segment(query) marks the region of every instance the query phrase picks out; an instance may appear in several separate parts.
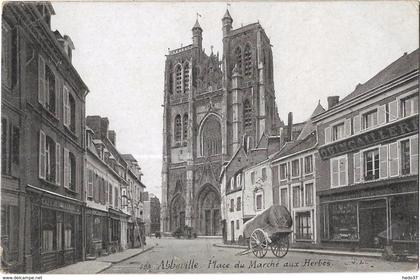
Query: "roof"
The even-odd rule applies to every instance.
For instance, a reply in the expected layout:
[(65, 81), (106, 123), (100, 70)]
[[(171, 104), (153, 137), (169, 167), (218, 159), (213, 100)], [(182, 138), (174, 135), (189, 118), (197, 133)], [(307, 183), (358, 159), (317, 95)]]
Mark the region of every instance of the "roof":
[(398, 59), (389, 65), (369, 80), (363, 84), (358, 84), (353, 92), (348, 95), (341, 100), (339, 104), (343, 103), (357, 96), (364, 94), (364, 93), (393, 80), (401, 76), (419, 68), (419, 63), (418, 58), (419, 49), (418, 49), (409, 54), (406, 53)]
[(133, 161), (137, 162), (137, 161), (132, 154), (121, 154), (121, 157), (125, 160), (129, 161)]
[(198, 19), (197, 18), (196, 21), (193, 27), (193, 29), (197, 28), (202, 29), (199, 23)]
[(232, 20), (232, 18), (230, 14), (228, 9), (226, 9), (226, 11), (222, 19), (223, 19), (227, 18)]
[(320, 114), (326, 111), (325, 108), (321, 105), (320, 101), (319, 101), (317, 106), (313, 112), (311, 116), (311, 118)]
[(273, 157), (273, 161), (293, 154), (307, 150), (314, 147), (317, 143), (316, 131), (314, 131), (305, 138), (301, 140), (297, 140), (289, 142), (287, 142), (277, 154)]

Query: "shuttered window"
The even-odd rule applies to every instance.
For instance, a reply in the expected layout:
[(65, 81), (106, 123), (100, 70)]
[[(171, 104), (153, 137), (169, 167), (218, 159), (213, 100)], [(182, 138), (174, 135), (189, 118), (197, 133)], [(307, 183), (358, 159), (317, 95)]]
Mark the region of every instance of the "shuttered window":
[(401, 99), (400, 107), (401, 117), (407, 117), (415, 114), (418, 113), (418, 94), (414, 94), (416, 95), (412, 95), (403, 99)]
[(45, 102), (45, 62), (42, 56), (38, 56), (38, 102), (44, 106)]
[(331, 129), (332, 128), (328, 127), (326, 128), (325, 129), (325, 143), (327, 143), (331, 142)]
[(56, 143), (56, 148), (55, 152), (56, 160), (55, 169), (56, 173), (55, 177), (56, 181), (56, 183), (58, 186), (61, 182), (61, 147), (59, 143)]
[(40, 131), (39, 138), (39, 177), (45, 180), (46, 176), (46, 137), (44, 132), (42, 131)]
[(352, 127), (352, 119), (346, 119), (344, 123), (344, 137), (348, 137), (352, 135), (352, 131), (350, 130), (352, 130), (351, 125)]
[(379, 166), (379, 176), (381, 179), (386, 178), (387, 178), (388, 174), (388, 145), (384, 145), (379, 148), (379, 157), (380, 161)]
[(361, 179), (360, 159), (360, 152), (353, 154), (354, 175), (354, 183), (360, 183)]
[(379, 178), (379, 151), (378, 149), (374, 149), (366, 152), (364, 152), (364, 180), (367, 181), (377, 179)]
[(379, 106), (378, 113), (378, 125), (382, 125), (382, 124), (386, 123), (386, 117), (387, 111), (386, 107), (388, 106), (385, 105), (381, 105), (383, 106)]
[(396, 143), (391, 143), (389, 146), (389, 176), (391, 177), (398, 176), (399, 174), (399, 165), (398, 160), (399, 162), (398, 144)]
[(90, 198), (94, 197), (93, 196), (93, 181), (94, 175), (92, 170), (90, 169), (88, 169), (88, 179), (87, 183), (88, 181), (87, 188), (87, 196)]
[(401, 169), (401, 175), (405, 175), (410, 174), (410, 139), (407, 139), (400, 142), (400, 147)]
[(418, 161), (418, 137), (417, 135), (413, 137), (412, 137), (410, 141), (410, 158), (411, 174), (418, 174), (418, 168), (419, 170)]
[(354, 134), (356, 134), (360, 132), (360, 116), (358, 115), (354, 117), (353, 118), (353, 128)]
[(345, 132), (345, 128), (344, 123), (339, 123), (341, 124), (334, 125), (332, 128), (332, 141), (336, 141), (341, 139), (344, 138)]
[(281, 164), (280, 165), (280, 180), (286, 180), (287, 178), (287, 164), (285, 163)]
[(388, 104), (389, 110), (389, 121), (393, 121), (397, 119), (398, 117), (398, 105), (396, 100), (393, 101)]
[(69, 150), (65, 148), (64, 149), (64, 187), (66, 188), (70, 188), (70, 165)]
[(330, 160), (331, 180), (331, 187), (336, 187), (343, 186), (347, 185), (347, 158), (345, 157), (338, 157), (340, 158), (335, 158)]

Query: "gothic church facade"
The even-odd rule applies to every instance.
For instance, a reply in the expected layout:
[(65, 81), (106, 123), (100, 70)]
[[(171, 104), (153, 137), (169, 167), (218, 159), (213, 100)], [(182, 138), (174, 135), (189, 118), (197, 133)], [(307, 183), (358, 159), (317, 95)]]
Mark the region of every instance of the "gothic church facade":
[(221, 201), (219, 179), (221, 169), (243, 144), (248, 149), (256, 148), (262, 136), (276, 135), (281, 124), (276, 107), (273, 78), (273, 61), (270, 41), (261, 25), (257, 22), (236, 29), (232, 28), (233, 19), (227, 10), (222, 20), (223, 40), (223, 54), (221, 58), (212, 51), (208, 56), (202, 48), (203, 31), (197, 20), (192, 29), (192, 44), (171, 51), (166, 55), (164, 93), (163, 134), (162, 196), (161, 213), (161, 231), (172, 232), (181, 227), (189, 226), (199, 235), (221, 235), (223, 228), (221, 217)]

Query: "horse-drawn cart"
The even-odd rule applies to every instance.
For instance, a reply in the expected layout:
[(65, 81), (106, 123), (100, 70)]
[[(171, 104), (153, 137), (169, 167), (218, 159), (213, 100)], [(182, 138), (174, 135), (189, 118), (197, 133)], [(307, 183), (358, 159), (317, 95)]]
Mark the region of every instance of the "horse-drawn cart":
[(292, 219), (289, 211), (283, 206), (277, 205), (273, 205), (244, 224), (244, 236), (248, 241), (248, 249), (240, 254), (247, 254), (251, 252), (258, 258), (262, 258), (266, 255), (269, 248), (276, 257), (281, 258), (285, 256), (288, 252), (289, 246), (289, 234), (291, 233)]

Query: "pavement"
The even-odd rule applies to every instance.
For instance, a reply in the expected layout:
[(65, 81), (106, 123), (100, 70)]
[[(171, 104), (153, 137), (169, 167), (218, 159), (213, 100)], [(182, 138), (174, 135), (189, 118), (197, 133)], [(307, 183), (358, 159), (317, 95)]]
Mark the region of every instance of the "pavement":
[(381, 272), (416, 271), (418, 262), (391, 262), (366, 253), (362, 256), (354, 255), (343, 255), (343, 252), (322, 250), (315, 251), (299, 250), (295, 249), (282, 258), (275, 257), (269, 249), (264, 258), (259, 259), (252, 254), (240, 254), (244, 249), (240, 247), (221, 247), (214, 244), (220, 244), (222, 240), (217, 240), (205, 238), (187, 239), (161, 238), (163, 239), (152, 239), (156, 246), (145, 254), (141, 254), (111, 266), (102, 271), (101, 274), (148, 273), (239, 273), (243, 272), (250, 273), (317, 272)]
[[(289, 252), (298, 252), (311, 254), (330, 255), (345, 256), (360, 257), (381, 258), (382, 258), (382, 253), (376, 252), (355, 252), (338, 250), (316, 249), (311, 249), (293, 248), (289, 248)], [(244, 249), (248, 249), (248, 246), (239, 245), (231, 244), (221, 244), (217, 243), (219, 244), (214, 244), (215, 247), (227, 248)]]
[(89, 260), (80, 262), (73, 264), (60, 268), (53, 270), (47, 272), (47, 274), (96, 274), (101, 272), (111, 267), (112, 265), (117, 264), (151, 250), (157, 245), (153, 243), (152, 240), (148, 240), (147, 245), (143, 248), (139, 248), (127, 249), (121, 252), (114, 253), (107, 256), (99, 257), (94, 260)]

